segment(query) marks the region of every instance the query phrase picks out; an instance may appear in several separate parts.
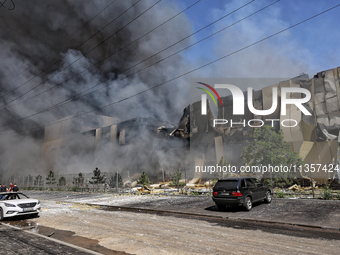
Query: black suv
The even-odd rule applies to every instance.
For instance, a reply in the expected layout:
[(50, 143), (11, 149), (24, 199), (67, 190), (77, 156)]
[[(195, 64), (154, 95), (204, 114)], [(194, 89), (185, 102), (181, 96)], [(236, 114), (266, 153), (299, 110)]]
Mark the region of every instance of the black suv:
[(235, 178), (220, 179), (216, 184), (213, 189), (213, 195), (212, 200), (217, 204), (218, 209), (222, 209), (226, 207), (226, 205), (241, 205), (245, 207), (248, 211), (252, 209), (252, 204), (255, 202), (264, 200), (266, 203), (270, 203), (272, 200), (271, 192), (270, 188), (254, 178), (246, 178), (239, 177)]

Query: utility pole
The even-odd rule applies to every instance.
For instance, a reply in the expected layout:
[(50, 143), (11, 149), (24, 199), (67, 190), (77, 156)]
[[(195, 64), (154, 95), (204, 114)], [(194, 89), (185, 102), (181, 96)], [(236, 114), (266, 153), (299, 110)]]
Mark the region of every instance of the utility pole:
[(118, 179), (118, 170), (117, 172), (117, 176), (116, 183), (116, 188), (118, 194), (118, 182), (119, 184)]
[[(270, 175), (271, 189), (271, 193), (273, 196), (273, 185), (272, 176), (272, 172), (270, 171)], [(270, 169), (268, 166), (269, 171)]]
[(129, 171), (127, 171), (129, 184), (130, 191), (131, 193), (131, 183), (129, 173)]
[(211, 171), (209, 167), (209, 191), (210, 195), (212, 195), (211, 192)]
[(165, 180), (164, 173), (164, 169), (162, 166), (163, 180), (163, 184), (164, 194), (165, 192)]
[(309, 161), (309, 168), (311, 179), (311, 183), (313, 195), (313, 200), (315, 198), (314, 185), (312, 174), (311, 168), (311, 164)]
[(185, 169), (185, 191), (187, 195), (187, 185), (186, 187), (187, 181), (187, 175), (186, 166)]

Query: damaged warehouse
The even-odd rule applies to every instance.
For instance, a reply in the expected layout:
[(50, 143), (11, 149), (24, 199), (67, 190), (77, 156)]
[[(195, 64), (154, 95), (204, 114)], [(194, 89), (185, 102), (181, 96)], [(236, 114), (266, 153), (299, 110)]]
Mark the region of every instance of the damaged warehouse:
[[(49, 168), (62, 165), (55, 162), (57, 156), (70, 142), (70, 137), (75, 140), (80, 139), (70, 147), (76, 147), (80, 155), (84, 150), (96, 157), (101, 155), (98, 151), (109, 150), (111, 161), (105, 163), (110, 169), (110, 164), (121, 167), (120, 171), (129, 170), (136, 173), (146, 171), (152, 175), (158, 171), (170, 162), (169, 168), (189, 168), (189, 143), (191, 148), (199, 144), (202, 148), (200, 154), (191, 159), (195, 165), (206, 165), (218, 163), (222, 157), (226, 158), (232, 165), (241, 166), (240, 156), (242, 151), (253, 137), (254, 127), (240, 124), (247, 120), (261, 120), (251, 122), (255, 126), (267, 119), (276, 119), (271, 122), (275, 129), (283, 131), (284, 139), (290, 146), (291, 150), (297, 152), (305, 164), (337, 164), (340, 160), (339, 144), (338, 140), (340, 127), (340, 87), (339, 82), (340, 68), (320, 72), (311, 79), (305, 74), (253, 92), (253, 104), (255, 109), (261, 110), (270, 108), (272, 104), (272, 87), (278, 88), (278, 108), (268, 116), (258, 116), (249, 111), (246, 101), (247, 97), (245, 92), (245, 111), (244, 115), (233, 116), (233, 96), (222, 97), (223, 106), (219, 105), (218, 109), (217, 118), (230, 120), (239, 124), (232, 127), (228, 124), (213, 126), (214, 115), (208, 104), (207, 115), (201, 115), (201, 102), (196, 102), (186, 107), (177, 127), (171, 123), (153, 118), (138, 118), (122, 121), (112, 117), (91, 115), (92, 121), (82, 119), (77, 125), (65, 122), (58, 127), (54, 125), (46, 128), (43, 148), (44, 158), (49, 160)], [(295, 105), (287, 105), (287, 115), (283, 117), (280, 113), (281, 91), (282, 87), (304, 88), (311, 92), (311, 100), (303, 105), (313, 114), (309, 116), (303, 114)], [(332, 174), (320, 171), (313, 173), (313, 178), (322, 183), (326, 182), (328, 178), (338, 177), (336, 171)], [(298, 125), (279, 125), (285, 119), (294, 119)], [(298, 98), (302, 96), (297, 93), (287, 94), (287, 98)], [(142, 166), (137, 162), (147, 162), (151, 163)], [(63, 166), (59, 169), (54, 168), (55, 172), (63, 171)], [(143, 147), (143, 157), (138, 157)]]
[[(182, 137), (190, 137), (191, 150), (199, 148), (191, 160), (195, 166), (214, 165), (218, 163), (222, 157), (228, 160), (232, 165), (241, 166), (242, 164), (240, 157), (242, 151), (252, 139), (255, 128), (264, 124), (273, 126), (277, 130), (283, 130), (284, 139), (289, 145), (291, 151), (296, 151), (305, 164), (318, 164), (330, 166), (330, 171), (313, 171), (313, 178), (322, 183), (326, 183), (328, 178), (339, 178), (337, 171), (332, 169), (340, 162), (339, 140), (338, 142), (340, 126), (340, 87), (339, 83), (340, 67), (320, 72), (311, 79), (305, 73), (299, 76), (289, 80), (282, 81), (277, 84), (263, 88), (257, 91), (253, 91), (253, 107), (258, 110), (270, 109), (273, 103), (272, 92), (273, 87), (278, 89), (277, 101), (279, 105), (274, 112), (266, 116), (259, 116), (252, 113), (247, 106), (247, 92), (244, 93), (244, 115), (233, 115), (233, 100), (232, 96), (221, 97), (223, 104), (218, 106), (217, 120), (226, 120), (223, 124), (215, 125), (214, 120), (216, 120), (208, 103), (207, 115), (201, 115), (201, 102), (196, 102), (185, 108), (179, 127), (172, 133)], [(306, 88), (312, 95), (310, 100), (304, 105), (312, 115), (304, 115), (296, 105), (288, 104), (286, 116), (280, 115), (281, 88)], [(288, 93), (286, 99), (301, 98), (301, 93)], [(288, 120), (294, 121), (291, 125)]]
[[(116, 118), (98, 115), (91, 115), (90, 118), (70, 119), (58, 125), (48, 126), (45, 129), (45, 137), (43, 147), (43, 158), (48, 164), (48, 171), (53, 171), (57, 173), (84, 172), (91, 172), (89, 165), (98, 164), (106, 172), (125, 172), (129, 171), (131, 175), (145, 171), (155, 180), (159, 181), (162, 175), (158, 173), (162, 167), (169, 171), (169, 169), (184, 168), (189, 165), (184, 155), (189, 155), (189, 142), (170, 135), (175, 128), (174, 124), (154, 118), (138, 118), (122, 121)], [(73, 154), (73, 158), (68, 156)]]

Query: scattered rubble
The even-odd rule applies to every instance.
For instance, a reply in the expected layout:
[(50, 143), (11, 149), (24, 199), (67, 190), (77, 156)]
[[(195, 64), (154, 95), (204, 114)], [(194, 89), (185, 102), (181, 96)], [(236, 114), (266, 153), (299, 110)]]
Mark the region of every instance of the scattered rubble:
[(334, 179), (332, 180), (331, 181), (331, 182), (329, 186), (330, 188), (336, 190), (340, 190), (340, 184), (339, 179)]

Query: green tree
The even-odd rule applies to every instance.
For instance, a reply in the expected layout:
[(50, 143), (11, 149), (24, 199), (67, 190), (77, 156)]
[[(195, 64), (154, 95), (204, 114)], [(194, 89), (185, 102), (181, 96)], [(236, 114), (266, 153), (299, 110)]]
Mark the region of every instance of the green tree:
[(171, 186), (179, 186), (179, 182), (181, 178), (182, 174), (180, 170), (178, 168), (177, 171), (171, 176), (171, 180), (172, 182)]
[[(242, 159), (244, 164), (252, 166), (269, 166), (267, 165), (276, 166), (294, 166), (298, 167), (303, 163), (301, 158), (299, 158), (298, 153), (290, 150), (290, 146), (283, 139), (283, 133), (280, 129), (277, 133), (271, 126), (263, 126), (263, 127), (255, 129), (254, 135), (254, 139), (242, 152)], [(291, 181), (287, 178), (292, 178), (294, 173), (292, 169), (291, 171), (285, 172), (283, 171), (275, 172), (276, 181), (285, 182), (288, 186)]]
[(93, 181), (89, 181), (91, 185), (92, 184), (96, 184), (98, 189), (99, 184), (104, 183), (104, 177), (106, 176), (101, 175), (101, 170), (96, 167), (94, 171), (93, 172), (94, 176), (92, 178)]
[[(112, 188), (116, 188), (117, 184), (117, 173), (115, 173), (114, 176), (111, 177), (109, 181), (109, 186)], [(119, 173), (118, 176), (118, 187), (121, 188), (123, 187), (123, 180), (121, 175)]]
[(147, 185), (152, 184), (152, 183), (149, 179), (146, 173), (144, 171), (141, 175), (141, 176), (137, 182), (138, 184)]
[(40, 175), (36, 176), (36, 177), (34, 181), (34, 185), (37, 186), (42, 186), (43, 182), (42, 177), (43, 176)]
[(222, 167), (224, 166), (228, 166), (231, 164), (225, 159), (223, 158), (225, 157), (221, 157), (221, 158), (218, 164)]
[(61, 186), (65, 186), (66, 184), (66, 178), (63, 176), (61, 176), (58, 181), (59, 187)]
[(78, 175), (76, 178), (75, 176), (72, 183), (78, 188), (79, 188), (79, 185), (83, 185), (84, 181), (84, 177), (82, 173), (78, 173)]
[(51, 187), (51, 185), (56, 183), (55, 179), (56, 181), (56, 178), (54, 176), (54, 172), (52, 171), (50, 171), (46, 178), (46, 182), (47, 180), (46, 184), (50, 185), (48, 186)]
[[(218, 164), (222, 169), (224, 166), (227, 167), (231, 164), (225, 159), (222, 156)], [(228, 172), (224, 173), (224, 172), (220, 173), (215, 173), (217, 174), (217, 178), (219, 178), (230, 175), (230, 173)]]

